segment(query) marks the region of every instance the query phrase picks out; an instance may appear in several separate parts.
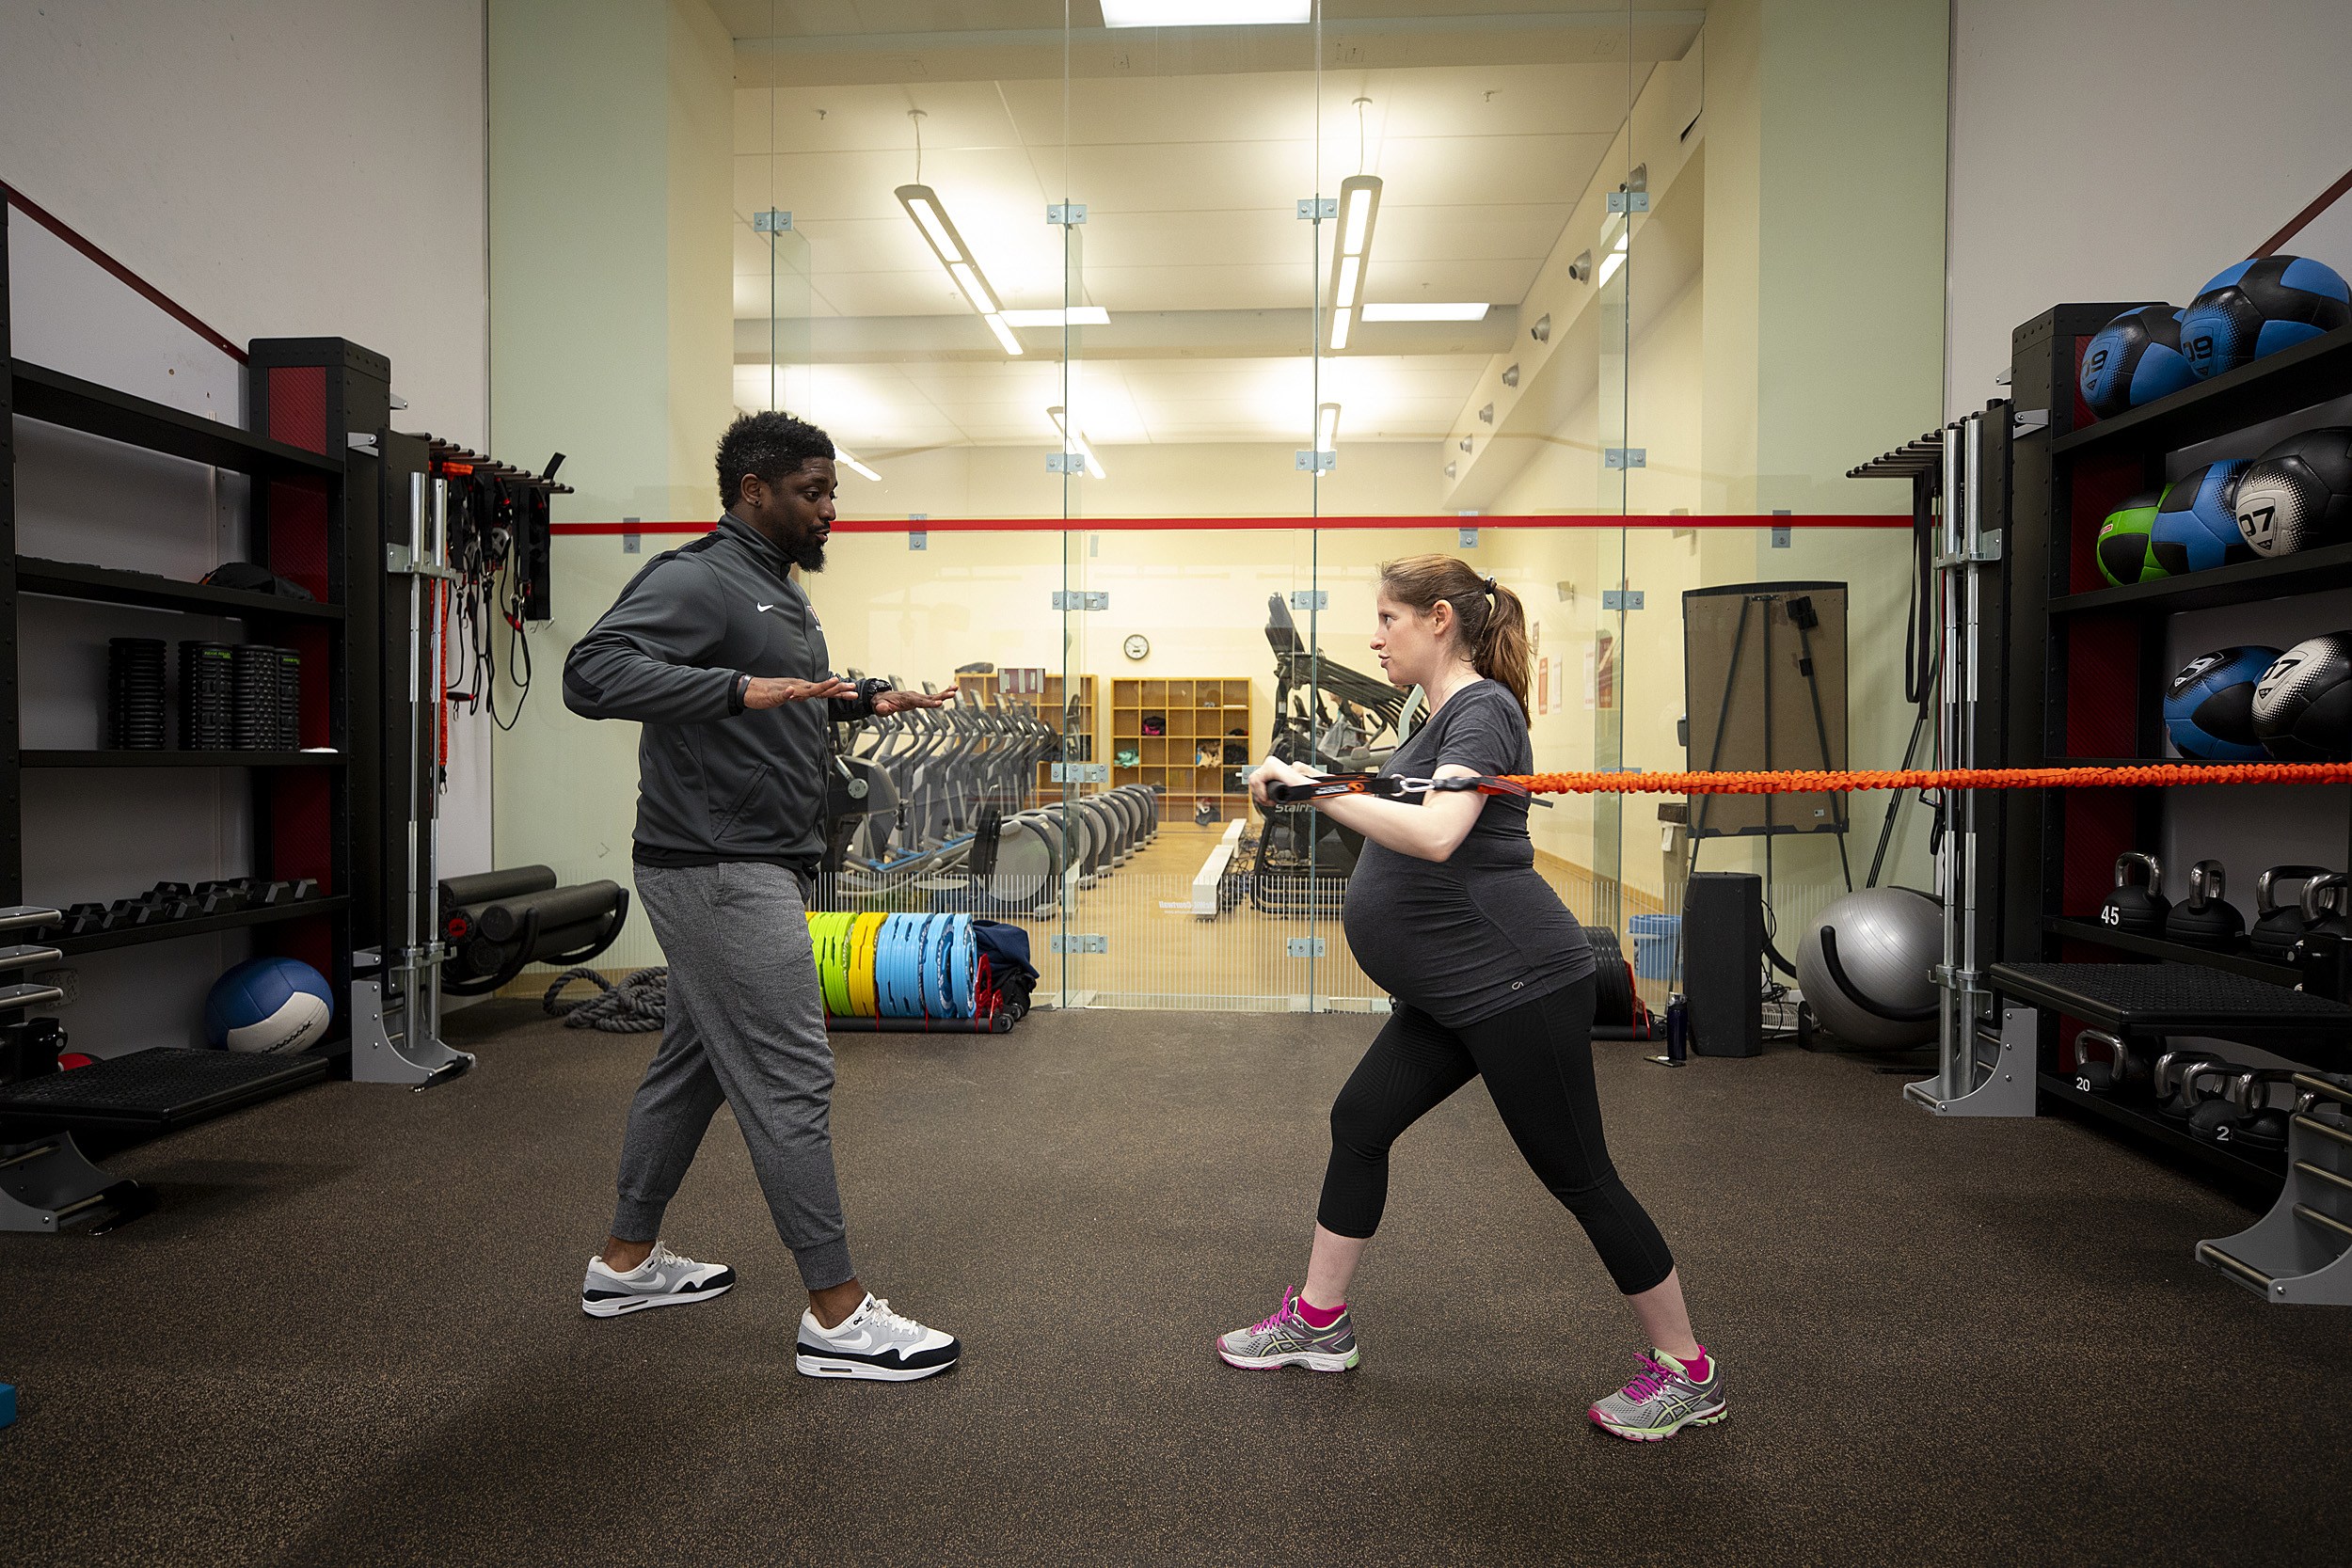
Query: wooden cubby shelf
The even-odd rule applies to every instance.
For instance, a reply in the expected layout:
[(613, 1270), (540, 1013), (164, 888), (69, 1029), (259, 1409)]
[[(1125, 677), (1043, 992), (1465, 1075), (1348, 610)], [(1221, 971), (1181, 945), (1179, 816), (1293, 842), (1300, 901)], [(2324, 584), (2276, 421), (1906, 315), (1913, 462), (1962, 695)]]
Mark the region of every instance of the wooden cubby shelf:
[[(1112, 784), (1141, 784), (1158, 788), (1165, 798), (1164, 812), (1184, 811), (1202, 800), (1223, 802), (1246, 792), (1237, 780), (1256, 760), (1250, 685), (1248, 677), (1134, 678), (1113, 680), (1109, 752)], [(1158, 734), (1146, 727), (1156, 718)]]

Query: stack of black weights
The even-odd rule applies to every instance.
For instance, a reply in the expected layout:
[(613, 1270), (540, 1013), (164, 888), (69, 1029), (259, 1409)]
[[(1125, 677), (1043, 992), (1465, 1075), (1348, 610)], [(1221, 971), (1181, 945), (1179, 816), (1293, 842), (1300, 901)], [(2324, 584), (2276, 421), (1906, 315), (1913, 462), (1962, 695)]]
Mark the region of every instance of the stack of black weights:
[(281, 749), (279, 649), (262, 643), (235, 644), (231, 651), (231, 749), (242, 751), (273, 751)]
[(278, 657), (279, 724), (278, 749), (292, 752), (301, 750), (301, 725), (302, 661), (300, 653), (294, 649), (281, 647), (276, 650)]
[(224, 751), (232, 748), (232, 663), (234, 644), (185, 640), (180, 643), (180, 746), (187, 751)]
[(110, 641), (108, 682), (107, 739), (112, 749), (161, 750), (166, 748), (166, 642), (161, 639), (116, 638)]

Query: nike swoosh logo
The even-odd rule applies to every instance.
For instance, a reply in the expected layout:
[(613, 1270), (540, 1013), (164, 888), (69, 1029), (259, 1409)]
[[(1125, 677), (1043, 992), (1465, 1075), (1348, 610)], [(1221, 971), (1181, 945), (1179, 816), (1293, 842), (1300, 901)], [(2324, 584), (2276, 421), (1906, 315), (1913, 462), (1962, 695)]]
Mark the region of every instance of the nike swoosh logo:
[(863, 1351), (870, 1348), (875, 1341), (870, 1331), (860, 1330), (852, 1340), (827, 1336), (827, 1342), (835, 1348), (850, 1351)]
[(776, 608), (776, 605), (762, 603), (756, 605), (757, 610), (763, 613)]

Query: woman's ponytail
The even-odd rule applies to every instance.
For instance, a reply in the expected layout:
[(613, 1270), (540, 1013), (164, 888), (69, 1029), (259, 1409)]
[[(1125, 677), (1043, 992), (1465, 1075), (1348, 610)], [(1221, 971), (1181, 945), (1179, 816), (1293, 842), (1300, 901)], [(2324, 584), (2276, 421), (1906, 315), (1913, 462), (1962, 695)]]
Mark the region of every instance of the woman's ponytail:
[(1381, 569), (1380, 586), (1393, 600), (1427, 616), (1440, 599), (1452, 606), (1463, 649), (1481, 676), (1491, 679), (1510, 691), (1528, 718), (1532, 666), (1523, 601), (1491, 578), (1483, 577), (1458, 558), (1431, 554), (1387, 562)]
[(1514, 592), (1488, 578), (1486, 584), (1492, 606), (1473, 645), (1473, 664), (1480, 674), (1500, 684), (1515, 697), (1526, 717), (1532, 720), (1530, 702), (1532, 665), (1527, 625), (1522, 602)]

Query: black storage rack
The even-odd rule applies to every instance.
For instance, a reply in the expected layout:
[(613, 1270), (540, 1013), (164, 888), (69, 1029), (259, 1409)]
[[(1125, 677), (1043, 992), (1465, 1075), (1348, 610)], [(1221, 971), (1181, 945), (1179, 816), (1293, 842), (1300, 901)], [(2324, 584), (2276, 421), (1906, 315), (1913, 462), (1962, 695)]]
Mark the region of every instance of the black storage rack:
[[(2352, 585), (2352, 545), (2234, 564), (2155, 581), (2113, 587), (2100, 577), (2091, 548), (2102, 518), (2123, 495), (2161, 484), (2167, 455), (2352, 393), (2352, 327), (2327, 334), (2113, 419), (2096, 422), (2076, 390), (2076, 369), (2091, 336), (2136, 301), (2059, 305), (2015, 330), (2010, 380), (2016, 407), (2047, 418), (2021, 417), (2013, 449), (2007, 533), (2012, 633), (2008, 642), (2008, 756), (2012, 766), (2180, 766), (2185, 759), (2163, 757), (2162, 694), (2169, 676), (2165, 623), (2181, 611), (2294, 598)], [(2050, 960), (2088, 966), (2129, 959), (2181, 965), (2292, 989), (2305, 978), (2297, 969), (2237, 949), (2220, 951), (2109, 929), (2095, 921), (2119, 853), (2160, 843), (2165, 805), (2161, 787), (2015, 791), (2003, 848), (2002, 955), (2011, 974), (2045, 974)], [(2053, 1026), (2058, 1018), (2095, 1023), (2054, 1003), (2041, 1033), (2038, 1085), (2043, 1098), (2232, 1178), (2276, 1185), (2283, 1179), (2284, 1158), (2192, 1138), (2132, 1100), (2080, 1091), (2071, 1067), (2071, 1030)], [(2352, 1065), (2352, 1032), (2282, 1037), (2260, 1025), (2217, 1016), (2173, 1032), (2235, 1039), (2327, 1069)], [(2352, 813), (2335, 851), (2282, 846), (2280, 861), (2326, 857), (2352, 865)], [(2270, 783), (2238, 786), (2265, 792), (2314, 786)]]
[[(43, 939), (66, 957), (247, 927), (271, 927), (270, 945), (313, 964), (342, 998), (350, 994), (354, 863), (351, 773), (355, 758), (365, 762), (371, 738), (349, 724), (348, 683), (370, 665), (347, 637), (343, 451), (292, 445), (17, 359), (10, 353), (5, 206), (0, 204), (0, 652), (13, 687), (0, 718), (0, 906), (24, 902), (24, 768), (247, 768), (255, 773), (252, 876), (264, 880), (314, 879), (321, 895), (295, 902), (71, 937), (53, 931)], [(321, 750), (292, 752), (24, 750), (19, 705), (19, 600), (24, 594), (241, 620), (303, 646), (306, 657), (305, 741)], [(324, 567), (317, 602), (183, 581), (139, 572), (16, 555), (13, 422), (19, 417), (251, 477), (253, 553), (266, 561), (274, 524), (280, 539), (298, 531), (303, 552)], [(142, 1052), (135, 1056), (142, 1087), (135, 1104), (84, 1113), (57, 1099), (62, 1078), (21, 1109), (0, 1105), (0, 1140), (96, 1130), (154, 1133), (326, 1077), (349, 1053), (347, 1007), (340, 1006), (325, 1040), (273, 1071), (195, 1060), (219, 1053)], [(44, 1148), (23, 1157), (80, 1166), (80, 1156)], [(224, 1096), (216, 1082), (225, 1070), (246, 1086)], [(298, 498), (301, 517), (272, 515)], [(170, 1091), (175, 1071), (188, 1079), (184, 1096)]]

